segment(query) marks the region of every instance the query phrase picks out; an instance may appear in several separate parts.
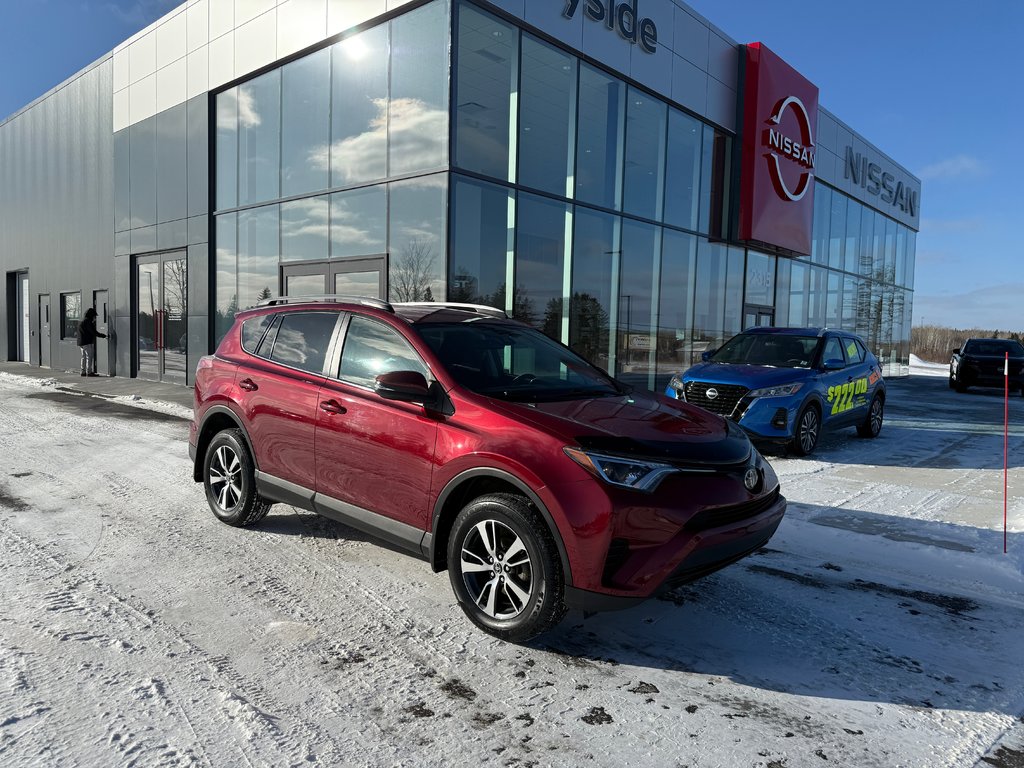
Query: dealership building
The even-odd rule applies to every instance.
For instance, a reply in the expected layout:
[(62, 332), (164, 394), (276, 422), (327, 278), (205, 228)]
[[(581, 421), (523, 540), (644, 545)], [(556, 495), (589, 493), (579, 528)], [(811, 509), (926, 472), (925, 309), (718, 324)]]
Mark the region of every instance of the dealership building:
[(271, 296), (334, 293), (493, 305), (561, 340), (625, 381), (654, 388), (733, 334), (753, 325), (836, 327), (858, 332), (893, 376), (907, 371), (921, 181), (817, 103), (819, 90), (770, 50), (771, 41), (738, 43), (679, 0), (189, 0), (0, 124), (0, 265), (6, 278), (0, 354), (38, 366), (77, 370), (76, 326), (89, 306), (96, 307), (101, 332), (98, 357), (101, 373), (189, 384), (199, 357), (213, 350), (238, 311)]

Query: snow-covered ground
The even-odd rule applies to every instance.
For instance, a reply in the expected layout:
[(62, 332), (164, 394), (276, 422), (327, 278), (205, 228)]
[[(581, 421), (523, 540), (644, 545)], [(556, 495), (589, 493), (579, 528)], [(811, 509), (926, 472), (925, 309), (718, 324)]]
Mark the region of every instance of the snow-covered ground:
[(173, 408), (141, 410), (133, 403), (77, 395), (6, 375), (0, 378), (0, 590), (0, 766), (358, 765), (647, 766), (1020, 766), (1022, 739), (1013, 727), (1024, 710), (1024, 399), (1011, 401), (1008, 554), (1003, 554), (1002, 398), (996, 390), (953, 394), (939, 378), (918, 377), (891, 383), (886, 425), (877, 441), (858, 440), (851, 430), (827, 436), (812, 460), (771, 456), (792, 504), (769, 548), (693, 585), (629, 611), (591, 616), (572, 614), (554, 631), (525, 647), (502, 643), (473, 629), (455, 606), (445, 574), (330, 521), (280, 505), (254, 530), (236, 530), (214, 521), (187, 457), (187, 423)]

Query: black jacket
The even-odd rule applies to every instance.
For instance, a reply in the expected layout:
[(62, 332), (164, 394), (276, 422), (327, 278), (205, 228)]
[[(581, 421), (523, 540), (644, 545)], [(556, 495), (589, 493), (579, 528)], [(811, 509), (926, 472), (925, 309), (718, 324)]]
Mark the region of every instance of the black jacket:
[(99, 333), (96, 329), (95, 318), (89, 318), (82, 321), (78, 324), (76, 338), (78, 346), (83, 346), (95, 343), (97, 338), (108, 338), (105, 334)]

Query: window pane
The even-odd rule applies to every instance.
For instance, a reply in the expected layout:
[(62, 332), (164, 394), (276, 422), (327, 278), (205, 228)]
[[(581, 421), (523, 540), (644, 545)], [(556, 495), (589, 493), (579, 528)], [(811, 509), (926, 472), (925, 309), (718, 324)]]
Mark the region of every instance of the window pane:
[(380, 185), (346, 192), (336, 193), (331, 196), (331, 254), (333, 258), (382, 254), (386, 252), (387, 192), (385, 185)]
[(699, 200), (698, 194), (700, 179), (702, 124), (697, 120), (677, 110), (669, 109), (668, 171), (666, 177), (665, 210), (665, 222), (696, 231), (698, 224)]
[(522, 41), (522, 75), (520, 93), (519, 183), (558, 195), (570, 196), (573, 190), (566, 185), (572, 176), (572, 138), (575, 133), (575, 110), (576, 58), (560, 51), (525, 34)]
[(448, 130), (448, 17), (446, 3), (435, 2), (420, 9), (405, 14), (392, 21), (392, 56), (389, 153), (390, 176), (443, 167), (447, 162)]
[(828, 263), (829, 238), (829, 230), (831, 218), (831, 201), (832, 191), (827, 187), (817, 182), (814, 188), (811, 263), (824, 264)]
[(846, 230), (848, 197), (836, 191), (832, 191), (831, 220), (829, 235), (829, 250), (828, 263), (830, 267), (837, 269), (844, 269), (844, 251), (846, 239)]
[(282, 69), (281, 192), (283, 197), (325, 189), (328, 185), (328, 170), (324, 160), (329, 139), (330, 51), (325, 49), (286, 65)]
[(725, 304), (725, 320), (724, 329), (727, 337), (742, 331), (743, 313), (743, 292), (745, 280), (745, 268), (744, 249), (732, 247), (727, 252), (728, 259)]
[(237, 293), (237, 214), (233, 213), (216, 216), (216, 245), (215, 286), (216, 296), (215, 319), (215, 340), (218, 344), (231, 327), (238, 308)]
[[(386, 174), (388, 90), (388, 25), (384, 24), (340, 42), (332, 47), (332, 127), (330, 157), (331, 185), (337, 187), (384, 178)], [(328, 166), (325, 153), (317, 160), (324, 169)]]
[(621, 200), (623, 163), (626, 89), (624, 83), (584, 64), (580, 68), (578, 133), (576, 176), (576, 199), (609, 208), (619, 209)]
[(846, 240), (844, 260), (844, 267), (847, 272), (857, 272), (859, 256), (860, 240), (861, 205), (850, 198), (847, 203), (846, 232)]
[(660, 101), (634, 88), (630, 88), (628, 92), (625, 146), (624, 209), (630, 213), (652, 219), (658, 219), (662, 216), (667, 125), (667, 105)]
[(856, 330), (856, 321), (858, 310), (857, 304), (858, 296), (858, 278), (848, 275), (843, 278), (843, 290), (841, 324), (842, 329), (852, 331)]
[(239, 145), (239, 206), (274, 199), (280, 196), (280, 123), (281, 95), (280, 90), (281, 70), (274, 70), (238, 87)]
[(725, 310), (724, 303), (727, 263), (725, 246), (700, 239), (698, 246), (697, 259), (694, 328), (695, 346), (694, 351), (698, 354), (704, 350), (720, 347), (724, 340)]
[(241, 344), (243, 349), (254, 355), (268, 327), (275, 316), (271, 314), (268, 314), (246, 320), (242, 325), (241, 332)]
[(430, 373), (409, 343), (392, 329), (380, 323), (360, 317), (354, 317), (349, 325), (342, 354), (339, 373), (341, 379), (364, 387), (373, 387), (376, 377), (385, 373), (404, 371), (421, 372), (429, 381)]
[(511, 237), (513, 233), (515, 193), (503, 187), (463, 179), (456, 177), (452, 213), (451, 262), (450, 269), (451, 279), (448, 295), (449, 301), (487, 304), (505, 310), (508, 255), (511, 249)]
[(320, 312), (284, 314), (279, 327), (270, 357), (273, 361), (292, 367), (318, 374), (322, 373), (327, 351), (338, 317), (337, 313)]
[(561, 339), (561, 330), (567, 205), (534, 195), (520, 194), (518, 202), (518, 218), (515, 271), (515, 288), (513, 306), (513, 316), (540, 329), (551, 338)]
[(328, 256), (328, 221), (329, 205), (327, 196), (319, 196), (281, 204), (281, 261), (308, 260), (326, 260)]
[(509, 146), (512, 93), (517, 92), (516, 80), (518, 73), (518, 32), (516, 28), (468, 5), (461, 5), (459, 11), (459, 24), (457, 133), (455, 151), (455, 164), (465, 169), (504, 180), (511, 180), (509, 164)]
[(619, 261), (619, 217), (577, 206), (574, 220), (573, 261), (569, 315), (569, 347), (606, 371), (613, 371), (612, 350), (610, 346), (610, 330), (616, 274)]
[(748, 250), (746, 270), (746, 294), (745, 303), (750, 305), (767, 306), (774, 306), (775, 258), (776, 257)]
[(216, 180), (215, 209), (234, 208), (237, 204), (238, 170), (238, 87), (216, 95)]
[(238, 214), (238, 308), (243, 309), (255, 306), (259, 301), (276, 295), (278, 291), (279, 231), (279, 205), (271, 205), (265, 207), (243, 211)]
[(62, 326), (61, 338), (66, 338), (75, 339), (77, 336), (77, 329), (78, 325), (82, 320), (82, 301), (80, 292), (61, 294), (61, 312), (63, 321)]
[(807, 325), (819, 328), (825, 325), (827, 295), (827, 270), (815, 267), (809, 267), (808, 308)]
[(896, 248), (895, 283), (900, 286), (905, 286), (906, 270), (907, 228), (902, 225), (897, 225), (896, 240)]
[(791, 284), (791, 276), (792, 259), (780, 257), (777, 263), (777, 273), (776, 302), (774, 324), (778, 327), (783, 327), (791, 325), (789, 321), (789, 296)]
[(792, 327), (808, 327), (808, 306), (807, 302), (808, 284), (808, 266), (798, 261), (792, 261), (791, 266), (788, 319), (788, 324)]
[(447, 185), (444, 173), (390, 184), (390, 238), (389, 242), (390, 262), (390, 299), (394, 301), (445, 301), (445, 264)]
[(843, 317), (842, 312), (843, 311), (842, 304), (843, 300), (842, 283), (843, 285), (842, 275), (836, 272), (828, 272), (828, 278), (825, 323), (825, 327), (836, 328), (841, 327)]
[(896, 232), (898, 225), (893, 219), (885, 218), (885, 222), (884, 241), (883, 245), (884, 251), (884, 268), (880, 278), (887, 283), (891, 284), (895, 282), (896, 261)]
[(663, 238), (658, 339), (656, 364), (658, 376), (668, 376), (689, 366), (694, 359), (692, 314), (693, 310), (696, 265), (697, 237), (665, 228)]
[(659, 277), (657, 265), (660, 260), (661, 242), (661, 227), (625, 219), (622, 226), (622, 237), (618, 318), (619, 343), (617, 360), (618, 374), (624, 381), (646, 388), (652, 386), (654, 351), (654, 333), (656, 329), (657, 290)]

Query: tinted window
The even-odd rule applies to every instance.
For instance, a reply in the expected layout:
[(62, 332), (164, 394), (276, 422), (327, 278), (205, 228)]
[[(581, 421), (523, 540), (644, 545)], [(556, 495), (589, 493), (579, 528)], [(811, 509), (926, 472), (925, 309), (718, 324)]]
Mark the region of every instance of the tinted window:
[(839, 361), (845, 363), (843, 351), (843, 346), (841, 340), (837, 337), (830, 337), (826, 342), (822, 359), (826, 362), (831, 361)]
[(866, 352), (861, 344), (856, 340), (851, 338), (843, 339), (847, 356), (850, 363), (861, 363), (865, 359)]
[(611, 208), (618, 208), (621, 194), (623, 142), (625, 106), (625, 87), (622, 82), (586, 65), (580, 67), (578, 136), (576, 181), (576, 194), (578, 199)]
[(241, 330), (241, 343), (244, 350), (254, 355), (257, 348), (266, 330), (274, 316), (269, 314), (251, 318), (243, 322)]
[[(809, 368), (818, 345), (818, 338), (813, 336), (796, 336), (785, 334), (772, 335), (768, 334), (741, 334), (732, 338), (713, 355), (712, 360), (717, 363), (743, 364), (798, 368)], [(841, 349), (838, 359), (842, 359)]]
[(575, 109), (576, 59), (528, 36), (524, 36), (522, 44), (522, 80), (520, 88), (519, 178), (520, 184), (560, 195), (570, 195), (573, 190), (567, 188), (567, 182), (572, 176), (572, 164), (571, 127)]
[(269, 359), (281, 364), (318, 374), (322, 372), (328, 348), (338, 316), (334, 313), (322, 312), (309, 312), (283, 315)]
[(429, 379), (430, 373), (409, 343), (395, 331), (383, 324), (360, 317), (353, 317), (347, 332), (338, 377), (350, 383), (372, 388), (376, 377), (382, 374), (401, 371), (417, 371)]

